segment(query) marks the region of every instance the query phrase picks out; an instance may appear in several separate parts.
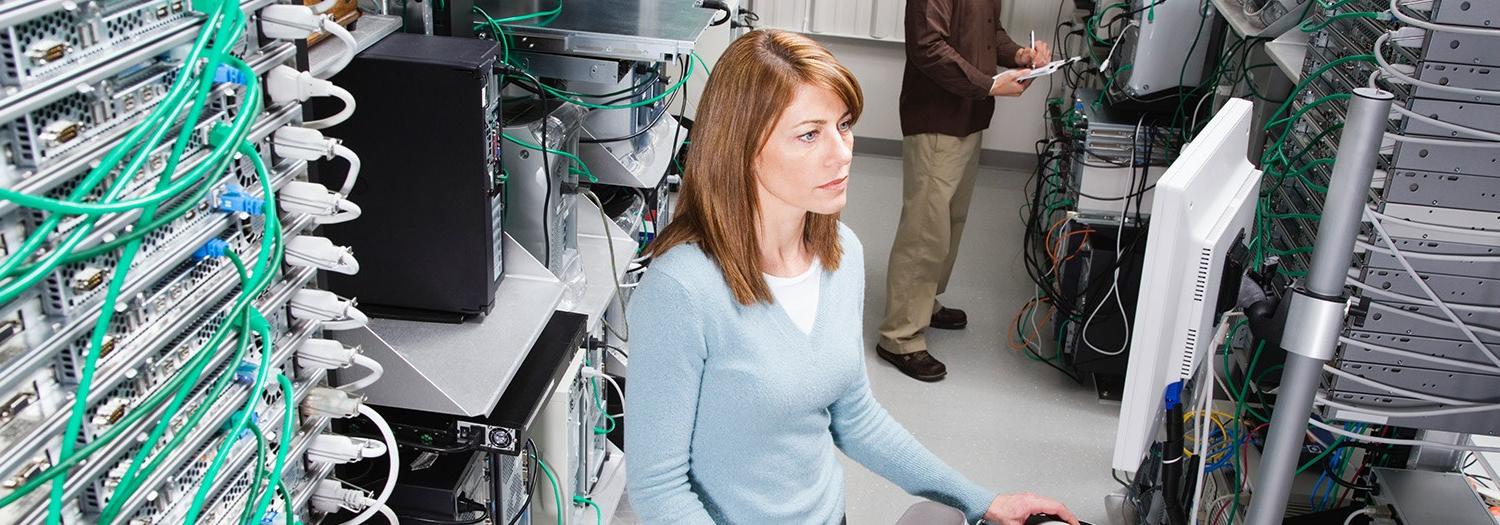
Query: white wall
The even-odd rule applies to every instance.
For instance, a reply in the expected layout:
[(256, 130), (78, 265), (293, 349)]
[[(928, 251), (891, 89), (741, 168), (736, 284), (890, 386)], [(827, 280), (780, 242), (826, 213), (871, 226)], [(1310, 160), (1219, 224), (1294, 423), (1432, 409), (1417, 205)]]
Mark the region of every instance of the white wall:
[[(811, 35), (831, 50), (837, 58), (857, 76), (864, 91), (866, 100), (865, 112), (855, 130), (858, 137), (899, 140), (901, 136), (897, 107), (905, 58), (903, 45), (898, 42), (891, 42)], [(1046, 80), (1039, 80), (1020, 98), (998, 98), (995, 114), (982, 145), (988, 150), (1033, 153), (1033, 143), (1044, 136), (1043, 109), (1046, 97)], [(1072, 0), (1001, 0), (1004, 25), (1014, 38), (1023, 45), (1027, 43), (1029, 32), (1034, 29), (1038, 40), (1052, 41), (1060, 1), (1066, 3), (1064, 17), (1072, 13)], [(697, 45), (699, 55), (712, 65), (732, 39), (727, 25), (709, 28)], [(697, 76), (691, 87), (690, 112), (696, 111), (696, 103), (704, 83)]]

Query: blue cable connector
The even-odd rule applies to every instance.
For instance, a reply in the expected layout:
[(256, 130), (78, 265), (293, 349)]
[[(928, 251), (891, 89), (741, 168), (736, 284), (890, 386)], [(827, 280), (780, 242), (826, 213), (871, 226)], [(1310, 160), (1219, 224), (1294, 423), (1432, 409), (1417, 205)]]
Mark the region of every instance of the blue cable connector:
[(211, 258), (224, 257), (228, 252), (230, 247), (227, 241), (220, 239), (212, 239), (193, 253), (193, 260), (201, 260)]
[(214, 83), (232, 83), (240, 85), (248, 85), (251, 80), (250, 76), (244, 74), (244, 72), (235, 67), (228, 65), (220, 65), (214, 74)]
[(1164, 399), (1167, 411), (1177, 408), (1181, 403), (1181, 396), (1184, 385), (1184, 381), (1178, 381), (1168, 385), (1165, 391), (1165, 395)]
[(229, 213), (245, 213), (258, 216), (264, 214), (264, 199), (250, 194), (236, 184), (230, 184), (221, 196), (215, 199), (214, 207), (219, 211)]

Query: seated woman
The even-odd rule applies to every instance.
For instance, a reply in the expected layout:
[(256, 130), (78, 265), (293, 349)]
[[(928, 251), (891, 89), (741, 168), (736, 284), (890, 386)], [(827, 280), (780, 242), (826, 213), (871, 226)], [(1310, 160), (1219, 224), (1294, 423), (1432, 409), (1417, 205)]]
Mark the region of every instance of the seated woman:
[(1077, 519), (1060, 503), (1028, 494), (999, 495), (968, 480), (924, 448), (873, 397), (866, 374), (863, 335), (864, 266), (862, 245), (838, 219), (846, 203), (854, 124), (862, 110), (863, 96), (855, 78), (825, 48), (805, 37), (782, 31), (753, 31), (734, 42), (719, 61), (700, 102), (678, 212), (649, 249), (655, 262), (633, 295), (627, 316), (633, 332), (631, 370), (626, 392), (628, 496), (645, 523), (839, 524), (844, 518), (844, 480), (834, 447), (913, 494), (955, 507), (973, 521), (1020, 525), (1034, 513), (1054, 514), (1075, 525)]

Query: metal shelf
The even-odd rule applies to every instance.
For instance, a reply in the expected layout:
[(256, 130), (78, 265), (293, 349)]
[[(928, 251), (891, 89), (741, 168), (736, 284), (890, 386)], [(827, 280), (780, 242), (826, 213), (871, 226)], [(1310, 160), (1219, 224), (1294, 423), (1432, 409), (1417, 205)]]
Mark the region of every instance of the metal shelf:
[[(699, 37), (718, 12), (698, 6), (695, 0), (660, 0), (648, 2), (637, 0), (596, 0), (570, 4), (554, 16), (528, 19), (504, 26), (516, 37), (514, 51), (543, 52), (632, 61), (671, 61), (673, 57), (690, 53)], [(497, 19), (531, 14), (536, 11), (535, 3), (486, 0), (475, 3)]]
[(560, 302), (564, 286), (519, 244), (506, 233), (503, 249), (506, 274), (496, 293), (495, 303), (488, 316), (458, 324), (372, 319), (366, 327), (337, 333), (336, 338), (344, 343), (361, 345), (366, 354), (382, 364), (385, 370), (382, 380), (364, 390), (370, 404), (465, 416), (488, 415), (497, 403)]
[[(616, 298), (616, 285), (633, 259), (638, 245), (635, 239), (622, 230), (612, 219), (601, 222), (599, 218), (602, 212), (588, 199), (579, 199), (577, 212), (579, 223), (578, 246), (582, 255), (581, 259), (586, 281), (585, 290), (573, 309), (567, 310), (588, 316), (587, 330), (590, 334), (598, 330), (605, 313)], [(610, 243), (611, 239), (613, 243), (614, 265), (610, 264)]]
[[(400, 29), (403, 20), (397, 16), (365, 13), (361, 15), (350, 31), (356, 42), (355, 55), (363, 51), (382, 39)], [(308, 51), (310, 71), (320, 71), (323, 64), (333, 61), (342, 53), (345, 44), (336, 38), (329, 37), (322, 40)], [(338, 72), (330, 72), (329, 76)]]
[[(602, 184), (648, 189), (657, 187), (676, 153), (688, 136), (686, 129), (678, 134), (676, 117), (669, 114), (663, 116), (647, 134), (651, 141), (650, 148), (636, 149), (631, 141), (598, 144), (580, 143), (580, 155)], [(585, 125), (583, 132), (587, 139), (595, 138)], [(588, 118), (605, 112), (592, 112)]]
[(1237, 34), (1243, 37), (1252, 37), (1257, 36), (1265, 29), (1256, 21), (1252, 20), (1244, 11), (1241, 5), (1235, 0), (1212, 0), (1213, 6), (1228, 23), (1229, 27)]
[(1301, 82), (1303, 64), (1308, 51), (1308, 35), (1299, 30), (1288, 32), (1271, 42), (1265, 43), (1265, 51), (1293, 83)]

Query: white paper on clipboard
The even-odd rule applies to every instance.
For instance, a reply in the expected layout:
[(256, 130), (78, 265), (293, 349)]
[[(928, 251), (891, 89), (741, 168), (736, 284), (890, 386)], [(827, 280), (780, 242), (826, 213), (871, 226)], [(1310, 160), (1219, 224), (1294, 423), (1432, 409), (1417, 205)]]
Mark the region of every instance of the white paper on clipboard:
[(1050, 75), (1072, 63), (1081, 60), (1081, 57), (1073, 57), (1068, 59), (1055, 61), (1049, 63), (1043, 66), (1033, 69), (1026, 75), (1018, 78), (1017, 80), (1023, 81)]

